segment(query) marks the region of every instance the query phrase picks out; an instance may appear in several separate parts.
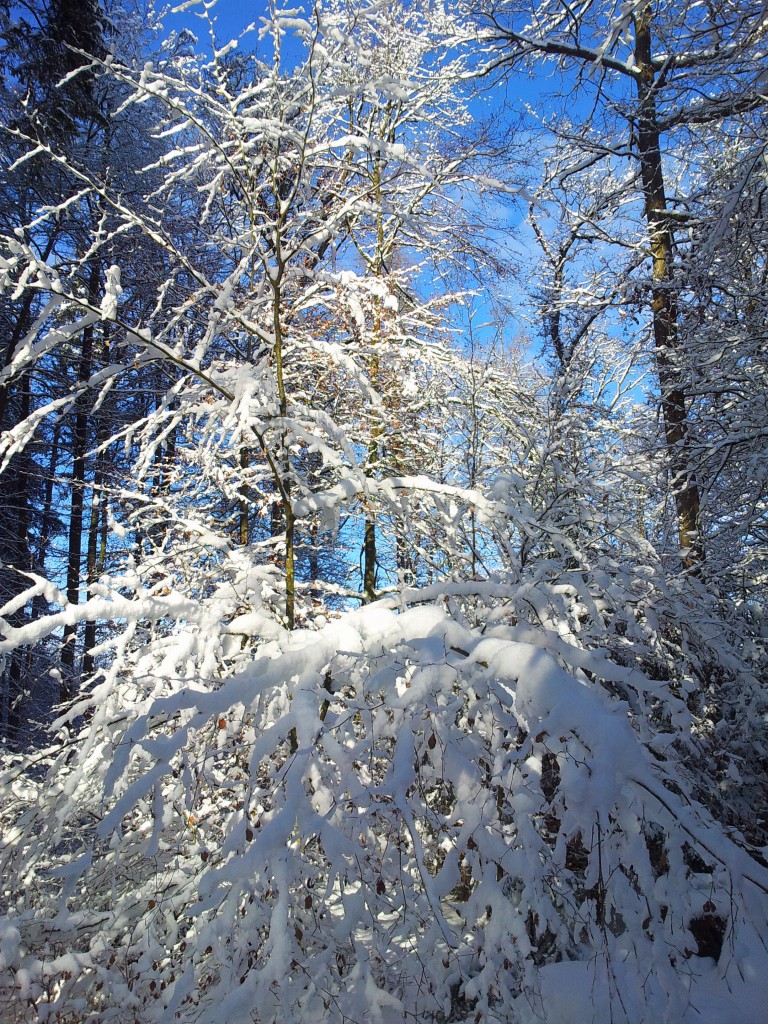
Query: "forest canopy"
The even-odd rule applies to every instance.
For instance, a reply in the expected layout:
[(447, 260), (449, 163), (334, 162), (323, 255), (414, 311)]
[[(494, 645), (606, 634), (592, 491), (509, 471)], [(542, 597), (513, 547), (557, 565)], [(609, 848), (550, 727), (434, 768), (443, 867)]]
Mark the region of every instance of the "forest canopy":
[(768, 999), (768, 615), (768, 158), (768, 21), (758, 0), (601, 2), (320, 0), (288, 8), (260, 2), (241, 27), (232, 0), (184, 3), (162, 15), (140, 0), (0, 0), (0, 1022), (112, 1022), (600, 1024), (761, 1024)]

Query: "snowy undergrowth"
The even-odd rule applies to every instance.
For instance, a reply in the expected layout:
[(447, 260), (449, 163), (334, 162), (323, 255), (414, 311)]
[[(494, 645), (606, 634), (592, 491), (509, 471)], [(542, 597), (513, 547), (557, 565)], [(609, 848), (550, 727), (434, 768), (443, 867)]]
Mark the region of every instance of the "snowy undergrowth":
[(435, 603), (376, 605), (346, 614), (320, 629), (283, 633), (263, 646), (249, 666), (205, 690), (189, 685), (144, 697), (132, 715), (94, 713), (81, 738), (54, 756), (45, 780), (15, 768), (4, 775), (3, 876), (14, 881), (0, 925), (0, 977), (5, 1020), (251, 1022), (556, 1021), (758, 1021), (768, 957), (762, 942), (768, 910), (768, 871), (730, 840), (702, 805), (694, 801), (684, 764), (636, 710), (653, 699), (667, 716), (685, 708), (668, 684), (581, 647), (557, 645), (555, 635), (497, 611), (471, 626), (459, 597), (444, 595)]

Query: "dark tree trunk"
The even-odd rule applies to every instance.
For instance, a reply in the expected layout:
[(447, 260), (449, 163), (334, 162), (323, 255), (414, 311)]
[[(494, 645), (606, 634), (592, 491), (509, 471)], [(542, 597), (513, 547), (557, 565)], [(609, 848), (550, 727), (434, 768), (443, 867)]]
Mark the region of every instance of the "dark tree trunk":
[[(79, 601), (84, 519), (85, 478), (90, 416), (89, 405), (90, 399), (87, 391), (83, 391), (76, 401), (73, 435), (73, 465), (71, 481), (71, 497), (69, 527), (66, 594), (69, 605), (77, 605)], [(71, 700), (74, 695), (77, 679), (77, 625), (68, 625), (64, 631), (61, 657), (62, 673), (59, 699), (63, 702)], [(83, 384), (89, 380), (93, 369), (94, 326), (90, 325), (83, 331), (81, 353), (78, 374), (78, 383)], [(91, 305), (96, 306), (100, 279), (100, 266), (95, 260), (90, 269), (88, 292), (88, 298)]]
[(700, 528), (700, 495), (688, 460), (688, 423), (684, 387), (681, 377), (683, 354), (678, 331), (678, 310), (673, 265), (673, 232), (665, 190), (659, 128), (656, 110), (656, 78), (652, 60), (651, 8), (649, 4), (635, 17), (636, 63), (640, 73), (635, 79), (640, 108), (637, 123), (637, 142), (653, 270), (652, 303), (653, 332), (661, 398), (661, 409), (677, 516), (679, 543), (685, 566), (692, 569), (704, 560), (704, 551)]

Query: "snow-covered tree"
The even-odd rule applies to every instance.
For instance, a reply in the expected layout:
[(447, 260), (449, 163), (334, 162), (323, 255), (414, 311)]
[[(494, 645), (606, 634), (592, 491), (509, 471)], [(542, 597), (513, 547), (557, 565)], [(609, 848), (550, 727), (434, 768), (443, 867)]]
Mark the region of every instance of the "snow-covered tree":
[[(628, 248), (634, 269), (617, 301), (633, 300), (648, 312), (649, 333), (655, 358), (666, 453), (684, 563), (700, 564), (706, 546), (701, 517), (701, 489), (708, 485), (692, 447), (689, 407), (694, 399), (689, 378), (695, 359), (684, 330), (685, 292), (697, 275), (686, 235), (699, 220), (719, 217), (720, 202), (696, 188), (702, 169), (721, 157), (721, 147), (744, 123), (754, 126), (761, 121), (764, 102), (760, 70), (766, 56), (762, 5), (749, 2), (704, 6), (694, 3), (645, 2), (574, 7), (559, 0), (533, 5), (524, 0), (492, 0), (475, 12), (481, 37), (493, 50), (485, 71), (531, 66), (552, 69), (570, 98), (548, 125), (560, 142), (555, 183), (567, 197), (581, 191), (595, 196), (590, 241)], [(610, 195), (597, 205), (609, 182)]]
[[(42, 269), (37, 253), (11, 239), (6, 271), (11, 285), (37, 273), (29, 288), (55, 295), (58, 320), (37, 325), (47, 349), (99, 321), (110, 326), (112, 366), (90, 382), (105, 393), (140, 366), (161, 368), (171, 385), (149, 405), (145, 418), (125, 424), (124, 438), (137, 449), (134, 479), (149, 487), (150, 498), (133, 505), (131, 528), (145, 546), (170, 550), (174, 529), (163, 538), (157, 511), (168, 501), (197, 515), (216, 493), (221, 497), (211, 512), (222, 527), (220, 499), (237, 511), (239, 542), (251, 539), (250, 519), (269, 518), (262, 535), (285, 570), (284, 620), (292, 625), (296, 616), (297, 501), (346, 479), (343, 489), (302, 508), (309, 518), (322, 506), (332, 526), (335, 504), (361, 493), (367, 505), (383, 497), (367, 493), (365, 463), (369, 425), (386, 405), (375, 364), (392, 380), (423, 359), (436, 323), (429, 286), (419, 281), (425, 251), (433, 260), (445, 223), (438, 204), (462, 158), (442, 154), (440, 133), (462, 116), (439, 42), (440, 16), (410, 14), (398, 31), (375, 8), (352, 11), (317, 8), (309, 21), (276, 14), (264, 29), (273, 51), (267, 63), (254, 56), (235, 57), (227, 45), (201, 61), (178, 49), (137, 70), (115, 58), (95, 63), (103, 80), (116, 82), (125, 95), (119, 116), (146, 108), (154, 115), (157, 134), (176, 145), (145, 168), (146, 189), (122, 190), (103, 175), (53, 154), (107, 214), (92, 242), (92, 259), (109, 266), (99, 296), (72, 291), (57, 267)], [(153, 246), (165, 276), (150, 307), (131, 301), (144, 282), (110, 259), (115, 239)], [(40, 350), (20, 350), (7, 373), (20, 373)], [(402, 267), (384, 269), (395, 239), (405, 256)], [(21, 423), (6, 439), (10, 446), (24, 444), (29, 428)], [(288, 30), (305, 56), (282, 55)], [(185, 458), (199, 475), (194, 483), (182, 479)], [(385, 314), (395, 325), (383, 340)], [(174, 465), (162, 470), (172, 447)], [(378, 57), (399, 47), (401, 56)]]

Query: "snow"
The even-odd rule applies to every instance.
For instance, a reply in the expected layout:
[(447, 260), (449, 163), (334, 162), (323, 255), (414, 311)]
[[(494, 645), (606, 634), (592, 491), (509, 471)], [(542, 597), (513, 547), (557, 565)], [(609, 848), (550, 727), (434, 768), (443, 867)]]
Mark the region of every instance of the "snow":
[[(51, 748), (19, 754), (1, 749), (0, 1002), (17, 1019), (191, 1024), (377, 1021), (472, 1024), (581, 1022), (763, 1024), (768, 1003), (768, 867), (749, 843), (745, 805), (763, 782), (751, 764), (764, 754), (764, 632), (759, 603), (725, 613), (700, 580), (676, 578), (633, 522), (665, 497), (646, 452), (657, 428), (623, 433), (604, 411), (630, 387), (608, 337), (545, 390), (532, 368), (485, 366), (442, 347), (455, 308), (472, 309), (438, 279), (467, 252), (450, 241), (477, 229), (457, 202), (470, 177), (457, 141), (469, 108), (453, 86), (471, 71), (428, 5), (354, 5), (330, 1), (312, 12), (275, 8), (259, 30), (273, 50), (269, 64), (215, 46), (204, 62), (168, 47), (154, 65), (108, 60), (103, 85), (120, 84), (114, 136), (129, 111), (144, 163), (126, 179), (115, 151), (100, 182), (96, 160), (60, 165), (81, 189), (11, 232), (0, 255), (2, 285), (13, 302), (31, 297), (35, 320), (2, 370), (2, 381), (30, 380), (31, 414), (0, 439), (2, 469), (27, 448), (40, 469), (52, 426), (87, 408), (104, 474), (87, 474), (92, 526), (103, 511), (110, 531), (104, 572), (73, 601), (42, 573), (17, 573), (0, 614), (0, 658), (40, 659), (48, 676), (65, 683), (60, 638), (84, 623), (97, 624), (93, 672), (55, 722)], [(369, 522), (378, 529), (379, 599), (356, 591), (361, 533)], [(66, 240), (73, 212), (92, 267), (107, 268), (97, 308)], [(629, 0), (589, 52), (603, 69), (631, 18)], [(741, 334), (720, 332), (697, 369), (726, 373)], [(742, 204), (743, 179), (702, 245), (705, 253), (733, 240), (729, 217)], [(98, 367), (87, 382), (79, 379), (80, 335), (97, 324)], [(295, 595), (285, 583), (290, 537), (276, 523), (296, 517), (300, 566)], [(576, 328), (598, 293), (592, 281), (571, 286)], [(326, 578), (311, 579), (309, 545), (338, 558)], [(765, 435), (724, 423), (722, 451)], [(52, 503), (63, 516), (69, 478), (55, 465)], [(53, 222), (64, 230), (49, 259), (37, 252)], [(472, 186), (531, 197), (487, 174)], [(47, 156), (37, 144), (12, 166), (15, 171)], [(739, 464), (754, 476), (763, 470), (754, 451)], [(571, 162), (575, 183), (595, 164)], [(741, 401), (734, 395), (718, 407), (730, 417)], [(89, 207), (105, 212), (88, 232)]]
[[(93, 891), (92, 875), (119, 880), (121, 862), (131, 860), (138, 915), (152, 914), (153, 930), (172, 927), (157, 918), (157, 862), (167, 859), (167, 885), (178, 888), (200, 940), (184, 973), (201, 969), (215, 979), (202, 1019), (213, 1021), (217, 1004), (238, 1012), (246, 996), (226, 979), (245, 970), (247, 999), (278, 1000), (268, 1019), (277, 1021), (295, 999), (310, 1007), (316, 985), (328, 990), (350, 1016), (414, 1012), (424, 1020), (447, 999), (445, 964), (454, 961), (471, 1014), (503, 997), (507, 1018), (541, 1024), (618, 1020), (639, 1024), (649, 1018), (694, 1024), (759, 1023), (768, 987), (768, 961), (753, 916), (768, 890), (768, 874), (717, 830), (705, 811), (658, 784), (659, 767), (634, 730), (627, 704), (565, 668), (540, 644), (518, 641), (512, 624), (489, 637), (457, 620), (442, 601), (414, 604), (399, 611), (376, 604), (345, 613), (322, 628), (272, 633), (261, 656), (208, 692), (189, 688), (151, 699), (117, 734), (96, 803), (110, 808), (97, 829), (109, 844), (98, 853), (92, 844), (47, 870), (63, 888), (52, 920), (67, 932), (66, 893)], [(686, 921), (715, 911), (730, 922), (719, 963), (697, 957)], [(571, 952), (562, 962), (533, 965), (529, 906)], [(669, 866), (656, 878), (642, 833), (651, 820), (662, 821)], [(0, 945), (5, 964), (17, 960), (26, 919), (6, 917)], [(201, 793), (188, 789), (184, 814), (176, 810), (178, 766), (194, 763)], [(690, 842), (717, 864), (712, 873), (691, 874), (682, 851)], [(601, 928), (587, 891), (604, 885), (605, 910), (623, 925)], [(28, 959), (29, 980), (56, 975), (61, 961)], [(180, 978), (177, 999), (171, 982), (166, 994), (185, 1020), (190, 983)], [(580, 836), (586, 866), (581, 883), (567, 852)], [(114, 937), (138, 924), (126, 905), (113, 918)], [(352, 972), (335, 980), (327, 958), (343, 951)], [(379, 957), (384, 949), (398, 960), (398, 986)], [(259, 948), (258, 960), (237, 961), (243, 942)], [(468, 869), (472, 888), (463, 900), (455, 892)], [(218, 968), (202, 952), (216, 938)], [(542, 823), (553, 818), (558, 840), (547, 839)], [(68, 784), (69, 799), (85, 799), (85, 792)], [(74, 812), (61, 805), (58, 820)], [(509, 809), (500, 814), (500, 791)]]
[[(521, 1024), (596, 1024), (602, 1024), (607, 1018), (617, 1021), (654, 1019), (670, 1024), (764, 1024), (768, 995), (768, 977), (756, 967), (755, 961), (748, 957), (737, 969), (733, 965), (726, 978), (713, 960), (691, 957), (686, 963), (683, 978), (684, 993), (679, 1000), (670, 1001), (663, 994), (655, 997), (650, 986), (645, 1004), (646, 1016), (635, 1018), (629, 1014), (622, 1015), (621, 1002), (629, 1003), (628, 997), (643, 974), (643, 965), (628, 956), (610, 963), (599, 960), (550, 964), (540, 970), (538, 997), (532, 1006), (523, 996), (514, 1003)], [(646, 994), (641, 993), (636, 999), (643, 1000)]]
[(117, 316), (118, 306), (119, 299), (123, 292), (120, 281), (121, 277), (121, 272), (119, 266), (113, 265), (105, 271), (105, 291), (100, 308), (102, 320), (115, 320)]

